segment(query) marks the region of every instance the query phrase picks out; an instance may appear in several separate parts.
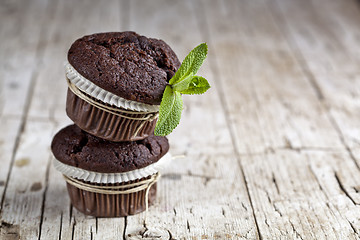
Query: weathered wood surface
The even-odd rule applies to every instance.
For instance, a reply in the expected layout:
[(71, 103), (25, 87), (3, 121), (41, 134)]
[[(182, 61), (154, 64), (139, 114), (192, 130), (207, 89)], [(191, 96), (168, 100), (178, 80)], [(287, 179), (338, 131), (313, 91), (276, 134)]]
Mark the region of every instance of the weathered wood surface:
[[(81, 1), (20, 0), (0, 2), (0, 164), (0, 239), (360, 239), (360, 71), (358, 67), (360, 63), (360, 6), (356, 0), (277, 0), (225, 1), (215, 0), (177, 1), (157, 0), (149, 1), (133, 0)], [(66, 84), (64, 78), (63, 65), (69, 45), (78, 37), (95, 32), (133, 30), (145, 35), (163, 39), (170, 44), (181, 59), (198, 43), (205, 41), (209, 43), (209, 57), (200, 71), (212, 84), (211, 90), (203, 96), (184, 97), (186, 107), (180, 126), (169, 136), (172, 155), (184, 154), (185, 158), (176, 158), (163, 174), (159, 184), (156, 204), (150, 208), (144, 223), (145, 213), (130, 217), (110, 219), (87, 217), (72, 208), (61, 176), (51, 165), (50, 141), (55, 132), (70, 123), (65, 113)]]

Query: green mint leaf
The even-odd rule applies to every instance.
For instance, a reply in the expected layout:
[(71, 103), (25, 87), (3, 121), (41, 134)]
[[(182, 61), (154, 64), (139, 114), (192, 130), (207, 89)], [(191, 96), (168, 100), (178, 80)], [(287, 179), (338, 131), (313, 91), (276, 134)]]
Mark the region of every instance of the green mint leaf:
[(180, 121), (183, 104), (181, 96), (179, 92), (173, 90), (171, 86), (166, 86), (162, 99), (160, 106), (159, 113), (159, 118), (157, 122), (155, 127), (154, 134), (158, 136), (164, 136), (169, 134), (176, 128)]
[(160, 136), (164, 136), (169, 134), (176, 128), (180, 121), (183, 103), (182, 101), (181, 94), (201, 94), (207, 91), (210, 87), (210, 85), (205, 78), (198, 76), (194, 76), (199, 69), (206, 57), (207, 53), (207, 43), (202, 43), (191, 51), (186, 57), (178, 70), (175, 74), (169, 81), (169, 85), (165, 89), (160, 106), (158, 119), (155, 127), (154, 134)]
[(173, 77), (170, 79), (169, 84), (172, 85), (177, 83), (183, 80), (188, 77), (191, 73), (194, 75), (196, 74), (206, 57), (208, 48), (206, 43), (202, 43), (192, 50), (185, 58), (180, 67)]
[(172, 87), (174, 91), (176, 91), (180, 92), (185, 90), (188, 89), (193, 77), (194, 77), (193, 73), (190, 73), (188, 76), (181, 81), (170, 86)]
[(202, 94), (206, 92), (210, 87), (210, 85), (206, 79), (200, 76), (193, 76), (190, 80), (188, 86), (188, 88), (180, 91), (178, 91), (182, 94), (191, 94), (189, 95), (198, 94)]

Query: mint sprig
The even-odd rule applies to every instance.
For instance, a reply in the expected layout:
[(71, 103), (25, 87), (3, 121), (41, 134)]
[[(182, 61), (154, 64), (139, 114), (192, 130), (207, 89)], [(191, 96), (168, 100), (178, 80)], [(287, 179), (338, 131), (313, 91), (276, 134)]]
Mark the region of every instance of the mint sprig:
[(192, 73), (194, 75), (196, 74), (206, 57), (208, 48), (206, 43), (202, 43), (192, 50), (185, 58), (180, 67), (173, 77), (169, 80), (169, 84), (172, 85), (181, 81)]
[(173, 77), (169, 81), (169, 85), (166, 86), (159, 109), (159, 117), (155, 129), (154, 134), (160, 136), (164, 136), (169, 134), (176, 128), (180, 121), (183, 104), (181, 94), (204, 94), (210, 87), (210, 85), (206, 79), (200, 76), (195, 75), (205, 59), (207, 55), (207, 43), (202, 43), (191, 51), (185, 58), (180, 67)]

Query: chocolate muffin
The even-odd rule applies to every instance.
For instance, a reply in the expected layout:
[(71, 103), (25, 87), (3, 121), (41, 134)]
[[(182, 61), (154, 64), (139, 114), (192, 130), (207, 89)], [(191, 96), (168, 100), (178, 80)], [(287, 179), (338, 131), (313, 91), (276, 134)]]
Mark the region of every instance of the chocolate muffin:
[(75, 41), (70, 48), (68, 52), (68, 61), (81, 75), (100, 87), (114, 94), (129, 100), (150, 104), (160, 105), (163, 91), (169, 80), (173, 76), (180, 65), (178, 58), (172, 50), (164, 41), (139, 35), (134, 32), (111, 32), (109, 33), (102, 33), (85, 36)]
[(75, 125), (70, 125), (59, 131), (54, 137), (51, 145), (51, 149), (56, 159), (54, 163), (55, 168), (63, 173), (67, 182), (67, 186), (72, 205), (80, 211), (86, 214), (101, 217), (114, 217), (132, 215), (145, 210), (148, 204), (154, 201), (156, 194), (156, 186), (157, 174), (169, 157), (167, 153), (169, 148), (168, 140), (164, 137), (156, 136), (153, 135), (143, 140), (130, 142), (112, 142), (93, 136), (82, 130)]
[(174, 52), (164, 41), (139, 35), (133, 32), (111, 32), (109, 33), (102, 33), (85, 36), (75, 41), (70, 48), (68, 54), (68, 64), (66, 64), (66, 74), (69, 85), (67, 101), (67, 114), (80, 128), (96, 136), (113, 141), (132, 141), (143, 139), (151, 134), (155, 127), (159, 107), (165, 87), (180, 66), (180, 62)]

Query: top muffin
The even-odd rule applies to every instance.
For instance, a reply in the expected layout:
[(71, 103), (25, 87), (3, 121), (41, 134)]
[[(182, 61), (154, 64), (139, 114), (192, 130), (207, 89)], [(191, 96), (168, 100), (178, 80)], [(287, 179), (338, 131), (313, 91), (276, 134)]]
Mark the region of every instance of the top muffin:
[(125, 99), (153, 105), (159, 105), (161, 101), (164, 90), (168, 82), (180, 66), (180, 62), (175, 54), (172, 50), (164, 41), (139, 35), (134, 32), (111, 32), (107, 33), (101, 33), (85, 36), (75, 41), (69, 50), (68, 55), (68, 61), (81, 75), (101, 88)]

